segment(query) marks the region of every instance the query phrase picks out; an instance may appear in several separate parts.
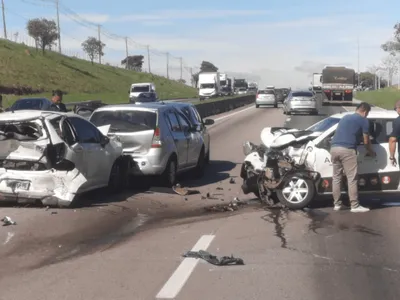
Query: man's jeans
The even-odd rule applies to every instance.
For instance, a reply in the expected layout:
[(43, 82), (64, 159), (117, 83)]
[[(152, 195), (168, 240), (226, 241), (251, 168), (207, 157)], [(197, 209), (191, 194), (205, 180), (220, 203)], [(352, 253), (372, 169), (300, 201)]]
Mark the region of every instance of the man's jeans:
[(343, 172), (345, 176), (346, 174), (348, 185), (348, 193), (351, 206), (353, 209), (359, 205), (358, 196), (358, 188), (357, 171), (358, 167), (357, 158), (357, 151), (353, 149), (350, 149), (342, 147), (331, 147), (331, 158), (333, 166), (333, 171), (332, 190), (334, 202), (334, 206), (342, 204), (341, 197), (341, 183), (343, 176)]

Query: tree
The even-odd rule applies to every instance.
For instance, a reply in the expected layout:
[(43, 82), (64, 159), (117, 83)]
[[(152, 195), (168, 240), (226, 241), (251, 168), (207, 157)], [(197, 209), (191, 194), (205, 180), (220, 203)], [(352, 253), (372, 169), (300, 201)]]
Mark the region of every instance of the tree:
[[(375, 76), (376, 78), (375, 72), (361, 72), (360, 75), (360, 85), (363, 87), (373, 87), (375, 84)], [(358, 74), (356, 74), (356, 81), (358, 84)]]
[(104, 54), (103, 50), (106, 45), (99, 40), (94, 37), (89, 37), (81, 44), (84, 52), (88, 55), (91, 62), (93, 64), (94, 59), (96, 59), (102, 56), (104, 56)]
[(58, 39), (58, 32), (56, 23), (52, 20), (50, 20), (43, 18), (39, 19), (39, 18), (28, 20), (27, 25), (27, 30), (29, 35), (35, 40), (36, 48), (40, 47), (42, 49), (42, 53), (45, 54), (45, 49), (51, 47)]
[(397, 56), (390, 54), (382, 60), (382, 70), (384, 70), (387, 72), (388, 78), (388, 85), (391, 86), (393, 77), (395, 73), (399, 70), (399, 66), (400, 62), (399, 58)]
[(218, 69), (215, 65), (210, 62), (206, 61), (202, 61), (200, 68), (200, 72), (217, 72), (218, 70)]
[(186, 80), (182, 79), (177, 80), (179, 83), (186, 84)]
[(191, 79), (192, 87), (193, 85), (196, 89), (197, 88), (199, 77), (199, 72), (194, 74), (193, 74)]
[(137, 72), (141, 72), (144, 62), (144, 56), (142, 55), (132, 55), (134, 56), (129, 56), (122, 60), (120, 64), (125, 65), (126, 69), (133, 70)]
[(393, 40), (387, 42), (381, 45), (381, 47), (384, 51), (389, 53), (393, 55), (397, 54), (395, 53), (400, 53), (400, 23), (396, 23), (394, 27), (394, 35)]

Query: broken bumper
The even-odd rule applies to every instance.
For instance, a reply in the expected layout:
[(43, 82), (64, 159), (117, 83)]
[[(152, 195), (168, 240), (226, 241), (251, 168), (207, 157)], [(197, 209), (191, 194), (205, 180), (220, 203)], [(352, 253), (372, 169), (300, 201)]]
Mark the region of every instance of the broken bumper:
[(75, 171), (63, 172), (50, 170), (46, 171), (7, 171), (5, 172), (0, 170), (0, 202), (32, 203), (40, 202), (44, 205), (53, 206), (69, 207), (75, 197), (77, 191), (82, 184), (81, 183), (78, 187), (77, 182), (82, 182), (80, 173)]

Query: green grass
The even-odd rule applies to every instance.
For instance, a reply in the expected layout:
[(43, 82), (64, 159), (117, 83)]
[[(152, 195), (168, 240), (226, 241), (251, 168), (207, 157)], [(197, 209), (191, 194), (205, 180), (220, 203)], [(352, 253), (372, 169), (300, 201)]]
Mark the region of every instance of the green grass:
[[(158, 95), (161, 99), (178, 98), (197, 98), (197, 89), (160, 76), (136, 72), (110, 66), (95, 64), (79, 59), (61, 55), (57, 53), (48, 51), (43, 55), (35, 49), (21, 44), (0, 40), (0, 86), (6, 87), (25, 86), (38, 90), (42, 89), (43, 93), (23, 96), (44, 96), (50, 98), (52, 89), (60, 89), (68, 93), (64, 98), (64, 102), (71, 102), (89, 100), (101, 100), (106, 103), (128, 103), (128, 91), (132, 83), (151, 82), (155, 83)], [(3, 105), (7, 106), (21, 96), (3, 95)]]
[(377, 106), (387, 109), (393, 109), (394, 105), (397, 100), (400, 100), (400, 90), (393, 88), (387, 88), (383, 89), (370, 91), (357, 92), (355, 96), (357, 100), (364, 101)]

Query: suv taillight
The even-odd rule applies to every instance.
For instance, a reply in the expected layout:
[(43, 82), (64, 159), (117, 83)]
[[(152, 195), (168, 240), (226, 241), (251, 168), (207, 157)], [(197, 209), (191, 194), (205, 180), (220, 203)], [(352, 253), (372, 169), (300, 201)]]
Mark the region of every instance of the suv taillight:
[(155, 131), (154, 129), (154, 136), (153, 136), (151, 148), (160, 148), (162, 145), (160, 137), (160, 131), (159, 127), (156, 127)]

